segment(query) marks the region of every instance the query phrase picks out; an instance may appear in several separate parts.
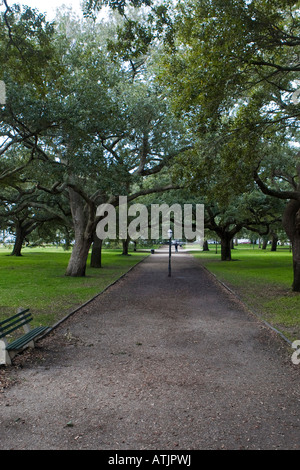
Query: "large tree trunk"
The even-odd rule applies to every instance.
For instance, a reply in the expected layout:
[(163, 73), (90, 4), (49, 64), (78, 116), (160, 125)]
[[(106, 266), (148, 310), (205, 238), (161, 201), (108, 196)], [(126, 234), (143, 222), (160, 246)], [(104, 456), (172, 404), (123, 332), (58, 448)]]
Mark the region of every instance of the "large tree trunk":
[(38, 224), (35, 221), (26, 219), (20, 219), (15, 222), (16, 232), (16, 236), (13, 250), (11, 254), (11, 256), (22, 256), (21, 252), (22, 248), (25, 238), (35, 230)]
[(75, 241), (73, 249), (65, 275), (73, 277), (84, 277), (86, 272), (86, 266), (89, 250), (92, 244), (94, 231), (92, 221), (93, 223), (92, 216), (89, 209), (79, 194), (72, 189), (69, 189), (70, 204), (73, 222), (74, 225)]
[(293, 256), (293, 282), (292, 287), (293, 291), (300, 292), (300, 237), (298, 233), (297, 235), (294, 239), (292, 248)]
[(224, 261), (231, 261), (231, 242), (232, 238), (226, 234), (223, 234), (221, 237), (221, 260)]
[(263, 237), (263, 241), (262, 248), (264, 250), (266, 250), (268, 241), (268, 237)]
[(300, 292), (300, 202), (295, 200), (291, 200), (287, 205), (283, 217), (283, 225), (286, 232), (292, 244), (293, 264), (293, 282), (292, 287), (293, 291)]
[(22, 248), (26, 235), (26, 233), (18, 223), (16, 226), (16, 236), (13, 250), (11, 254), (11, 256), (22, 256), (21, 252)]
[(95, 232), (93, 239), (93, 242), (92, 249), (90, 266), (94, 268), (101, 268), (102, 266), (102, 244), (103, 240), (98, 238), (98, 237)]
[(277, 248), (278, 238), (277, 234), (273, 232), (272, 235), (272, 240), (271, 251), (277, 251)]
[(209, 251), (208, 241), (206, 240), (204, 240), (203, 245), (203, 251)]
[(89, 251), (91, 244), (91, 240), (86, 240), (83, 234), (77, 234), (75, 229), (75, 242), (69, 262), (65, 275), (73, 277), (84, 277), (86, 273), (86, 269), (87, 259)]
[(126, 238), (128, 239), (122, 241), (123, 248), (122, 255), (126, 255), (126, 256), (128, 255), (129, 243), (129, 238)]

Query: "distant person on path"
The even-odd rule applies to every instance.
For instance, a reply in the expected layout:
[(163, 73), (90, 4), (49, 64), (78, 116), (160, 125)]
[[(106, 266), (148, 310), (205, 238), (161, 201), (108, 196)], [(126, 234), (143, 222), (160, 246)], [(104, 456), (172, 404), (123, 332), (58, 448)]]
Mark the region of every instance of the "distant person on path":
[(178, 243), (176, 239), (175, 244), (175, 251), (178, 252)]

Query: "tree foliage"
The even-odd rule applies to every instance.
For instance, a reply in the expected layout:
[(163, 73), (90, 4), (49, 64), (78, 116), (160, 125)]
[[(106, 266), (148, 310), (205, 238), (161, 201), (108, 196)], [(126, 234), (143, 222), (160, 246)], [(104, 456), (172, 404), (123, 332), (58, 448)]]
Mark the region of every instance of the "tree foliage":
[[(132, 200), (140, 195), (168, 189), (173, 186), (169, 183), (163, 187), (144, 187), (147, 177), (157, 174), (170, 164), (175, 157), (189, 148), (189, 140), (184, 138), (185, 130), (181, 122), (174, 119), (161, 88), (150, 81), (148, 71), (137, 72), (123, 56), (111, 58), (105, 39), (114, 35), (114, 29), (88, 20), (81, 24), (70, 16), (61, 16), (51, 45), (60, 70), (54, 80), (43, 80), (44, 89), (38, 93), (36, 87), (31, 87), (32, 77), (28, 77), (21, 88), (14, 78), (15, 70), (11, 71), (11, 62), (5, 66), (8, 88), (7, 104), (1, 111), (4, 141), (2, 151), (8, 167), (2, 174), (2, 181), (12, 185), (8, 177), (17, 174), (22, 176), (35, 195), (42, 191), (47, 195), (50, 202), (51, 196), (68, 198), (74, 225), (75, 245), (67, 271), (67, 275), (84, 275), (87, 255), (92, 242), (97, 223), (96, 210), (99, 204), (106, 202), (118, 205), (118, 195), (128, 195)], [(25, 174), (26, 166), (34, 169), (35, 175), (29, 179)], [(49, 203), (48, 212), (54, 211)]]
[[(300, 234), (298, 221), (300, 208), (299, 154), (295, 147), (299, 139), (299, 102), (293, 99), (300, 67), (299, 13), (297, 2), (290, 0), (187, 0), (153, 2), (149, 0), (87, 0), (85, 4), (85, 20), (81, 22), (62, 11), (51, 25), (37, 10), (6, 4), (0, 19), (0, 59), (3, 64), (0, 77), (7, 85), (7, 104), (0, 108), (0, 153), (1, 159), (0, 184), (6, 194), (15, 197), (13, 210), (21, 213), (21, 200), (27, 202), (33, 218), (46, 212), (68, 226), (72, 214), (75, 244), (67, 272), (71, 275), (84, 275), (86, 258), (95, 234), (97, 205), (107, 202), (118, 205), (118, 195), (127, 195), (129, 200), (178, 187), (188, 188), (207, 205), (207, 227), (230, 239), (240, 226), (264, 233), (283, 210), (286, 230), (293, 242), (295, 277), (294, 290), (300, 290)], [(108, 6), (113, 13), (108, 23), (96, 21), (96, 11)]]

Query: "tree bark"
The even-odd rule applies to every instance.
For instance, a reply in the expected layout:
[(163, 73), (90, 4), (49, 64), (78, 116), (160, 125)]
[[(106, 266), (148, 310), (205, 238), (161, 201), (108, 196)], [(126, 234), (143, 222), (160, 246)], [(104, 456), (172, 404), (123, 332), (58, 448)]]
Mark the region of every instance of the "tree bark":
[(223, 234), (222, 236), (219, 235), (221, 239), (221, 260), (224, 261), (231, 261), (231, 242), (232, 238), (227, 234)]
[(26, 233), (18, 223), (16, 226), (16, 236), (13, 250), (11, 254), (11, 256), (18, 256), (16, 257), (22, 256), (21, 252), (22, 248), (26, 235)]
[(84, 235), (76, 233), (75, 236), (75, 242), (69, 262), (65, 275), (73, 277), (84, 277), (86, 273), (86, 267), (87, 259), (89, 251), (91, 244), (91, 240), (85, 239)]
[(277, 249), (278, 237), (276, 233), (272, 233), (272, 240), (271, 251), (273, 252), (277, 251)]
[(123, 246), (123, 250), (122, 255), (126, 255), (127, 257), (128, 253), (129, 243), (129, 238), (125, 239), (127, 240), (123, 240), (122, 244)]
[(262, 248), (264, 250), (266, 250), (268, 241), (268, 238), (264, 237), (263, 239)]
[(296, 292), (300, 292), (300, 201), (295, 200), (291, 200), (287, 205), (283, 217), (283, 225), (286, 232), (292, 244), (293, 264), (293, 279), (292, 290)]
[(93, 268), (101, 268), (102, 266), (102, 244), (103, 240), (98, 238), (95, 232), (93, 239), (93, 242), (92, 249), (90, 266)]
[(13, 250), (11, 254), (11, 256), (22, 256), (21, 252), (24, 241), (26, 237), (30, 234), (36, 229), (38, 225), (35, 221), (23, 219), (21, 220), (22, 219), (15, 221), (16, 232), (16, 236)]
[(74, 227), (75, 241), (69, 263), (65, 275), (73, 277), (84, 277), (86, 273), (86, 265), (89, 252), (93, 239), (94, 230), (93, 226), (94, 218), (91, 213), (85, 202), (77, 192), (70, 188), (69, 190), (70, 205)]
[(206, 240), (204, 240), (203, 245), (203, 251), (209, 251), (208, 241)]

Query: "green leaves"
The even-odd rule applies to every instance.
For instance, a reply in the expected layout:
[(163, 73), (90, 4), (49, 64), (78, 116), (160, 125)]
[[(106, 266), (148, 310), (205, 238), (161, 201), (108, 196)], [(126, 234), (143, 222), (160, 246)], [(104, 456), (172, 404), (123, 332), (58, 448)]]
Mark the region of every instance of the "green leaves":
[(103, 6), (109, 6), (113, 10), (117, 10), (120, 14), (124, 14), (126, 6), (141, 7), (142, 5), (149, 6), (152, 4), (152, 0), (85, 0), (84, 10), (86, 15), (91, 15), (93, 11), (100, 11)]
[(54, 78), (60, 71), (56, 58), (55, 49), (53, 43), (53, 39), (55, 31), (53, 24), (47, 22), (44, 16), (33, 10), (28, 7), (20, 7), (18, 4), (11, 7), (7, 7), (5, 12), (1, 15), (0, 22), (0, 60), (3, 65), (1, 75), (3, 79), (7, 79), (8, 75), (15, 81), (22, 85), (30, 80), (32, 88), (36, 87), (39, 93), (45, 93), (45, 82)]

